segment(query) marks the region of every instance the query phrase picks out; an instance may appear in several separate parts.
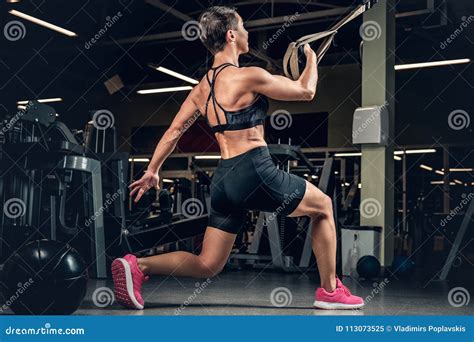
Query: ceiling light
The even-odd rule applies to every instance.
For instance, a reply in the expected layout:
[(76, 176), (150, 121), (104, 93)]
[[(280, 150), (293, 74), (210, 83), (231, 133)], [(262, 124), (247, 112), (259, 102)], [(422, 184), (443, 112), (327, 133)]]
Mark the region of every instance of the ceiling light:
[(405, 150), (395, 151), (394, 153), (395, 155), (412, 154), (432, 153), (436, 153), (436, 149), (415, 149), (411, 150)]
[(147, 94), (162, 93), (167, 92), (184, 91), (193, 89), (193, 87), (189, 86), (182, 86), (178, 87), (174, 87), (162, 88), (150, 89), (138, 90), (137, 93), (140, 94)]
[(60, 27), (42, 20), (29, 15), (16, 10), (10, 10), (9, 13), (16, 16), (24, 19), (34, 23), (50, 29), (66, 35), (71, 37), (76, 36), (77, 36), (77, 34), (73, 32)]
[[(430, 183), (434, 185), (439, 185), (444, 184), (444, 181), (431, 181)], [(449, 185), (454, 185), (457, 183), (451, 182), (450, 181)]]
[[(63, 101), (63, 99), (61, 98), (49, 98), (47, 99), (37, 99), (36, 101), (40, 102), (41, 103), (58, 102)], [(23, 100), (16, 103), (19, 105), (27, 105), (29, 101), (30, 100)]]
[(218, 155), (199, 155), (194, 157), (196, 158), (194, 159), (201, 159), (201, 160), (205, 159), (209, 159), (209, 160), (214, 159), (218, 159), (222, 158)]
[(358, 156), (362, 156), (362, 153), (360, 152), (350, 152), (346, 153), (335, 153), (335, 157), (345, 157)]
[(197, 84), (200, 82), (196, 80), (186, 76), (179, 73), (166, 68), (161, 66), (157, 67), (153, 66), (156, 70), (167, 74), (185, 81), (193, 84)]
[(417, 63), (407, 64), (395, 65), (395, 70), (405, 70), (409, 69), (422, 68), (433, 67), (451, 65), (469, 63), (471, 62), (471, 60), (467, 58), (463, 59), (459, 59), (451, 60), (439, 61), (429, 62)]
[(474, 169), (472, 168), (450, 168), (449, 171), (452, 172), (470, 172), (474, 171)]
[(129, 158), (129, 162), (131, 162), (146, 163), (150, 161), (150, 159), (148, 158)]
[(430, 171), (433, 171), (433, 168), (429, 166), (422, 164), (421, 163), (420, 168)]

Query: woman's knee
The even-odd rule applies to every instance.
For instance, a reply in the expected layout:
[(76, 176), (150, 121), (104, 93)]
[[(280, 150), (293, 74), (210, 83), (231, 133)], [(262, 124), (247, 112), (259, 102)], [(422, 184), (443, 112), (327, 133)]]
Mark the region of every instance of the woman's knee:
[(203, 278), (210, 278), (215, 276), (221, 272), (224, 267), (225, 263), (219, 260), (212, 259), (205, 256), (200, 255), (199, 258), (199, 264), (201, 269), (200, 272)]
[(327, 218), (332, 217), (333, 213), (333, 203), (332, 198), (325, 194), (322, 194), (315, 205), (314, 208), (309, 216), (315, 219), (323, 219)]

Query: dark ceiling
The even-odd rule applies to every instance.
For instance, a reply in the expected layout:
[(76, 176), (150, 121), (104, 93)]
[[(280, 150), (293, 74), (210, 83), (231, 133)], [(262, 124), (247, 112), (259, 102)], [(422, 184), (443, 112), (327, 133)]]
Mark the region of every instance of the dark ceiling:
[[(94, 95), (93, 90), (100, 87), (104, 92), (103, 82), (118, 73), (126, 86), (127, 91), (157, 83), (180, 85), (180, 81), (151, 69), (147, 65), (153, 62), (196, 78), (200, 77), (210, 57), (198, 41), (185, 41), (180, 32), (187, 18), (196, 19), (202, 10), (212, 4), (230, 4), (235, 6), (246, 21), (320, 11), (326, 11), (336, 8), (353, 6), (358, 2), (349, 0), (297, 1), (286, 0), (262, 1), (191, 1), (149, 0), (87, 1), (33, 0), (8, 3), (2, 0), (0, 7), (0, 16), (3, 27), (12, 20), (19, 20), (25, 25), (25, 37), (14, 42), (0, 37), (0, 112), (10, 110), (17, 100), (38, 97), (55, 97), (66, 89), (70, 91), (81, 90), (82, 96), (77, 101), (89, 102)], [(395, 10), (403, 16), (397, 19), (397, 59), (405, 61), (425, 61), (438, 52), (440, 59), (473, 57), (473, 40), (461, 39), (448, 51), (441, 51), (439, 44), (457, 28), (464, 17), (474, 13), (474, 2), (470, 0), (399, 0)], [(249, 28), (251, 47), (262, 52), (279, 64), (288, 43), (303, 35), (327, 29), (339, 16), (324, 16), (316, 19), (306, 20), (290, 26), (278, 40), (266, 50), (260, 48), (257, 40), (264, 41), (282, 25), (272, 24), (270, 20), (263, 26)], [(361, 18), (344, 27), (338, 35), (324, 63), (329, 64), (358, 62), (359, 30)], [(79, 36), (71, 38), (16, 17), (7, 12), (11, 9), (15, 9), (75, 32)], [(115, 21), (95, 44), (90, 44), (91, 39), (110, 21)], [(265, 62), (253, 56), (242, 58), (242, 64), (256, 64), (267, 66)], [(465, 37), (472, 37), (473, 28), (469, 26), (470, 34)], [(430, 13), (427, 9), (431, 3), (433, 9)]]

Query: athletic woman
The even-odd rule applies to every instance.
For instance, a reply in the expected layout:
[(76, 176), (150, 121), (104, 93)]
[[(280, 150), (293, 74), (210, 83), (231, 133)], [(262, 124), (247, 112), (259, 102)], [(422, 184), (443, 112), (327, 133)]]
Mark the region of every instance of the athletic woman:
[(213, 66), (189, 94), (168, 129), (159, 142), (145, 173), (140, 179), (130, 185), (130, 196), (135, 196), (135, 202), (139, 201), (143, 194), (152, 187), (158, 189), (159, 180), (158, 173), (165, 160), (174, 150), (181, 135), (194, 119), (196, 111), (205, 116), (220, 147), (221, 159), (212, 179), (211, 188), (211, 205), (208, 226), (205, 233), (201, 254), (197, 255), (180, 251), (138, 259), (130, 254), (113, 261), (112, 270), (116, 299), (127, 308), (141, 309), (145, 306), (141, 294), (141, 287), (151, 274), (204, 278), (215, 276), (222, 270), (228, 259), (237, 234), (245, 222), (247, 210), (274, 212), (291, 217), (310, 216), (312, 224), (312, 248), (316, 258), (322, 286), (316, 290), (314, 306), (323, 309), (350, 309), (363, 307), (363, 299), (352, 294), (336, 276), (336, 232), (331, 199), (312, 184), (297, 176), (278, 169), (272, 160), (265, 141), (263, 125), (268, 108), (268, 98), (283, 101), (310, 101), (315, 97), (317, 80), (317, 57), (309, 46), (305, 45), (306, 67), (297, 81), (272, 74), (258, 67), (239, 67), (239, 56), (248, 52), (248, 33), (244, 27), (242, 19), (233, 8), (218, 6), (206, 10), (200, 17), (201, 41), (214, 56)]

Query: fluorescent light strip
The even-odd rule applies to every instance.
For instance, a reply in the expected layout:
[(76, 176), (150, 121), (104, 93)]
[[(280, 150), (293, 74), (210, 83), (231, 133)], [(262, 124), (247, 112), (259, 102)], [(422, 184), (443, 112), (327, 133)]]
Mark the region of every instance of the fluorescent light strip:
[[(47, 99), (37, 99), (36, 101), (40, 102), (41, 103), (58, 102), (63, 101), (63, 99), (61, 98), (49, 98)], [(19, 105), (27, 105), (29, 101), (30, 100), (23, 100), (16, 103)]]
[(131, 162), (146, 163), (150, 161), (150, 159), (148, 158), (129, 158), (129, 162)]
[(163, 67), (161, 66), (157, 67), (155, 67), (156, 70), (167, 74), (177, 78), (193, 84), (197, 84), (200, 82), (196, 80), (186, 76), (179, 73)]
[[(394, 153), (395, 155), (412, 154), (432, 153), (436, 153), (436, 149), (415, 149), (413, 150), (399, 151), (395, 151)], [(360, 152), (349, 152), (347, 153), (337, 153), (333, 156), (338, 157), (347, 157), (356, 156), (360, 156), (363, 154)], [(394, 158), (397, 160), (402, 160), (400, 159)]]
[[(444, 182), (442, 181), (432, 181), (429, 183), (434, 185), (438, 184), (444, 184)], [(456, 185), (456, 183), (452, 182), (450, 182), (449, 185)]]
[(413, 149), (415, 150), (395, 151), (394, 153), (395, 155), (412, 154), (432, 153), (434, 153), (436, 152), (436, 149)]
[(16, 16), (32, 22), (34, 23), (50, 29), (71, 37), (73, 37), (77, 36), (77, 34), (73, 32), (60, 27), (42, 20), (26, 14), (16, 10), (10, 10), (9, 13)]
[(217, 155), (197, 155), (199, 156), (195, 156), (195, 159), (207, 160), (216, 159), (221, 159), (221, 156)]
[(394, 160), (400, 161), (401, 159), (402, 161), (402, 158), (398, 156), (394, 155)]
[(360, 152), (351, 152), (347, 153), (335, 153), (334, 157), (345, 157), (358, 156), (362, 156), (362, 153)]
[[(470, 172), (474, 171), (474, 169), (472, 168), (450, 168), (449, 171), (452, 172)], [(442, 169), (443, 171), (445, 170), (443, 169)]]
[(462, 184), (460, 185), (464, 184), (464, 183), (456, 179), (454, 179), (454, 182), (458, 184)]
[(433, 171), (433, 168), (423, 164), (420, 164), (420, 168), (430, 171)]
[(174, 183), (174, 181), (173, 180), (164, 178), (163, 181), (165, 183)]
[(160, 93), (169, 92), (182, 91), (191, 90), (194, 88), (190, 86), (181, 86), (179, 87), (174, 87), (162, 88), (150, 89), (138, 90), (137, 93), (142, 95), (149, 94)]
[(435, 173), (442, 175), (444, 175), (444, 172), (439, 170), (436, 170)]
[(429, 62), (417, 63), (407, 64), (395, 65), (395, 70), (405, 70), (409, 69), (422, 68), (433, 67), (450, 65), (461, 64), (469, 63), (472, 61), (468, 58), (464, 58), (466, 59), (459, 59), (451, 60), (439, 61)]

